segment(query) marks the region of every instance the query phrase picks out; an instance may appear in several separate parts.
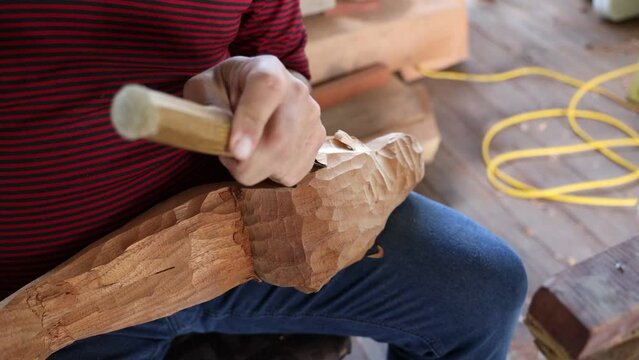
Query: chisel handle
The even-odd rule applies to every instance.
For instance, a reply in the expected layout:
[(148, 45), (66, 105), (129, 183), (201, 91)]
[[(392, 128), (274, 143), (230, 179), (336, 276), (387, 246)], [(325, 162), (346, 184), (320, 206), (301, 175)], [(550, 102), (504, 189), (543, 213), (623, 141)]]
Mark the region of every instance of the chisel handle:
[(125, 85), (114, 97), (111, 108), (111, 117), (112, 123), (118, 133), (123, 137), (130, 140), (144, 139), (158, 143), (205, 154), (231, 156), (228, 147), (232, 115), (229, 111), (217, 107), (200, 105), (191, 101), (153, 90), (140, 85)]

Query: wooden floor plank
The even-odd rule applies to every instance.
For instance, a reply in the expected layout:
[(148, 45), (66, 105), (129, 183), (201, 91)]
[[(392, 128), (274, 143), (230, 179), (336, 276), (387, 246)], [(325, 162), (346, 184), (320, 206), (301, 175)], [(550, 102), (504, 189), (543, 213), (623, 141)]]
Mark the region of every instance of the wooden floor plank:
[[(417, 190), (461, 211), (484, 225), (509, 242), (522, 256), (529, 274), (529, 287), (533, 292), (547, 278), (573, 263), (639, 234), (639, 221), (634, 210), (602, 208), (513, 199), (497, 193), (486, 180), (480, 153), (481, 140), (486, 130), (499, 119), (525, 111), (565, 106), (575, 90), (557, 83), (538, 78), (528, 78), (501, 84), (477, 84), (426, 80), (415, 86), (428, 86), (442, 135), (442, 145), (434, 162), (428, 166), (425, 180)], [(617, 25), (599, 21), (589, 8), (588, 3), (581, 0), (538, 2), (522, 0), (469, 0), (471, 59), (454, 69), (469, 72), (498, 72), (521, 66), (543, 66), (586, 80), (604, 72), (639, 60), (639, 20)], [(587, 154), (568, 158), (528, 161), (505, 167), (511, 174), (537, 185), (553, 185), (623, 174), (622, 170), (597, 154)], [(529, 147), (578, 143), (565, 121), (548, 120), (507, 131), (494, 141), (494, 151), (499, 152)], [(617, 107), (601, 97), (588, 95), (582, 104), (583, 108), (600, 109), (620, 117), (639, 130), (638, 116)], [(537, 355), (527, 330), (519, 325), (509, 359), (536, 359)], [(620, 136), (616, 131), (582, 121), (583, 126), (598, 138)], [(635, 184), (596, 194), (610, 196), (638, 196), (639, 186)], [(623, 96), (628, 80), (611, 82), (605, 86)], [(622, 153), (639, 162), (639, 152), (626, 150)]]
[[(579, 241), (588, 244), (591, 251), (603, 250), (602, 245), (611, 245), (606, 241), (601, 239), (605, 236), (623, 241), (628, 235), (628, 227), (621, 222), (611, 222), (607, 219), (598, 217), (600, 209), (586, 208), (579, 206), (559, 206), (555, 204), (544, 203), (545, 207), (549, 209), (548, 215), (554, 218), (558, 213), (565, 217), (569, 226), (564, 226), (565, 230), (570, 232), (574, 225), (579, 226), (585, 217), (592, 218), (588, 226), (590, 233), (587, 238)], [(451, 98), (442, 95), (443, 99), (436, 103), (437, 116), (442, 118), (442, 136), (445, 142), (455, 137), (461, 137), (457, 134), (484, 134), (485, 130), (483, 125), (476, 122), (467, 121), (473, 114), (475, 108), (493, 108), (488, 101), (464, 101), (462, 105), (457, 101), (447, 101)], [(571, 158), (564, 161), (558, 160), (549, 166), (543, 163), (538, 166), (531, 166), (527, 163), (521, 166), (508, 167), (508, 172), (529, 183), (538, 185), (566, 183), (574, 181), (583, 181), (587, 176), (570, 171), (575, 158)], [(538, 147), (550, 143), (544, 139), (535, 138), (532, 130), (525, 133), (517, 130), (499, 138), (495, 147), (500, 152), (507, 149), (511, 150), (519, 148)], [(481, 139), (471, 140), (465, 135), (461, 138), (468, 139), (458, 146), (471, 147), (469, 151), (476, 155), (468, 161), (473, 161), (477, 167), (477, 171), (484, 172), (484, 167), (479, 154), (480, 144)], [(454, 90), (458, 87), (454, 85), (445, 91), (454, 92), (458, 98), (467, 94), (473, 99), (479, 99), (478, 92), (461, 89)], [(628, 210), (622, 210), (606, 209), (611, 213), (619, 213), (629, 218), (634, 215)], [(431, 88), (436, 87), (435, 92), (442, 90), (443, 86), (432, 84)], [(449, 110), (449, 115), (444, 115), (444, 106)], [(557, 235), (547, 241), (554, 243)], [(560, 169), (558, 165), (564, 165), (569, 169)], [(462, 116), (457, 115), (460, 111), (464, 112)], [(463, 119), (457, 121), (448, 118)], [(531, 214), (532, 220), (537, 219)], [(550, 134), (552, 130), (545, 131)], [(499, 96), (504, 94), (495, 94)]]
[[(470, 200), (478, 205), (478, 213), (470, 216), (475, 217), (483, 214), (485, 207), (492, 203), (499, 202), (506, 209), (505, 216), (493, 220), (489, 226), (493, 231), (500, 232), (505, 220), (515, 222), (520, 230), (520, 234), (500, 234), (504, 239), (510, 242), (516, 248), (523, 247), (522, 243), (528, 244), (532, 241), (538, 242), (548, 251), (540, 254), (535, 253), (526, 255), (531, 256), (531, 262), (545, 261), (548, 259), (538, 259), (550, 257), (564, 265), (570, 264), (571, 257), (577, 260), (584, 259), (598, 249), (603, 249), (602, 245), (596, 248), (593, 237), (586, 229), (576, 227), (574, 222), (559, 211), (551, 211), (549, 207), (540, 202), (529, 202), (509, 198), (501, 194), (497, 194), (489, 185), (484, 176), (484, 167), (480, 160), (473, 159), (477, 149), (471, 145), (459, 145), (453, 147), (443, 146), (457, 156), (458, 162), (473, 165), (464, 167), (473, 175), (475, 184), (481, 184), (486, 190), (488, 199), (480, 202), (476, 199)], [(463, 122), (448, 121), (447, 129), (453, 128), (453, 133), (469, 132), (464, 127), (460, 126)], [(460, 192), (463, 196), (472, 189), (464, 188)], [(442, 135), (446, 137), (447, 133), (443, 131)], [(467, 201), (465, 195), (461, 201)]]
[[(553, 102), (546, 100), (542, 101), (531, 99), (535, 92), (547, 94), (551, 101), (555, 92), (547, 90), (550, 85), (540, 83), (532, 80), (531, 84), (534, 91), (522, 89), (520, 83), (527, 80), (519, 80), (512, 85), (508, 84), (490, 85), (456, 84), (452, 86), (455, 96), (451, 101), (468, 102), (458, 93), (464, 89), (477, 89), (474, 97), (481, 97), (484, 103), (490, 103), (496, 107), (503, 109), (499, 113), (491, 115), (486, 114), (477, 116), (476, 111), (465, 114), (467, 118), (482, 122), (484, 126), (481, 130), (482, 134), (487, 126), (486, 122), (492, 123), (497, 119), (507, 115), (511, 115), (523, 110), (530, 110), (542, 107), (534, 105), (551, 106), (557, 106), (563, 103)], [(591, 157), (571, 157), (569, 161), (561, 163), (575, 174), (570, 172), (563, 174), (562, 182), (568, 182), (586, 179), (588, 174), (592, 179), (592, 173), (604, 174), (619, 174), (623, 173), (615, 165), (609, 164), (603, 158), (594, 163)], [(589, 224), (598, 230), (599, 235), (615, 239), (605, 244), (610, 246), (627, 238), (627, 226), (623, 227), (618, 235), (611, 234), (610, 227), (616, 226), (607, 221), (602, 221), (602, 217), (594, 216), (594, 220), (598, 219), (599, 226), (595, 223)], [(562, 142), (555, 139), (550, 132), (546, 131), (542, 136), (533, 136), (536, 134), (527, 134), (523, 137), (523, 141), (527, 141), (530, 145), (539, 146), (545, 144), (557, 144)], [(509, 141), (518, 144), (522, 141), (522, 136), (515, 135), (499, 139), (495, 145), (500, 145), (499, 141), (508, 143)], [(474, 41), (472, 43), (480, 47), (487, 48), (489, 53), (499, 50), (491, 47), (491, 43)], [(436, 92), (438, 87), (445, 86), (438, 82), (429, 82), (430, 87)], [(481, 59), (482, 68), (491, 67), (489, 59)], [(534, 172), (530, 174), (540, 177), (554, 175), (554, 174)], [(478, 52), (473, 52), (473, 59), (464, 67), (472, 67)], [(579, 218), (584, 218), (582, 207), (578, 207), (569, 212), (581, 212)], [(505, 95), (508, 102), (503, 101)], [(548, 183), (546, 180), (540, 183)], [(456, 101), (463, 98), (463, 101)]]

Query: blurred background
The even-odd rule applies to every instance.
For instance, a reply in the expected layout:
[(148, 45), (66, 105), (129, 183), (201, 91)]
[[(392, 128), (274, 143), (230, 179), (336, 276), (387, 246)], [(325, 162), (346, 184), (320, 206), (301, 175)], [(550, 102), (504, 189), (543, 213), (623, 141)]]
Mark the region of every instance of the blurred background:
[[(622, 185), (603, 182), (595, 189), (574, 193), (594, 204), (575, 204), (553, 197), (518, 198), (497, 190), (489, 180), (481, 143), (485, 144), (488, 158), (516, 150), (587, 143), (563, 115), (515, 124), (486, 139), (490, 129), (507, 117), (550, 108), (566, 109), (581, 83), (623, 66), (619, 76), (602, 84), (597, 93), (587, 92), (578, 105), (578, 109), (595, 110), (615, 119), (624, 132), (603, 123), (579, 119), (578, 126), (596, 140), (633, 137), (639, 145), (639, 75), (639, 0), (546, 0), (300, 0), (308, 35), (307, 53), (310, 62), (314, 96), (322, 108), (322, 119), (330, 135), (340, 128), (364, 140), (397, 130), (411, 134), (422, 143), (427, 161), (426, 176), (415, 190), (471, 217), (507, 241), (523, 257), (529, 278), (528, 294), (511, 346), (509, 359), (639, 359), (639, 239), (638, 202), (639, 154), (633, 146), (614, 149), (627, 162), (622, 167), (596, 150), (565, 156), (554, 154), (503, 164), (501, 170), (532, 187), (545, 188), (625, 176)], [(370, 339), (299, 335), (231, 336), (218, 334), (188, 336), (177, 339), (167, 359), (315, 359), (386, 360), (386, 346)], [(560, 73), (570, 77), (574, 87), (562, 83)], [(523, 67), (518, 73), (496, 74)], [(489, 74), (479, 78), (470, 74)]]
[[(634, 207), (607, 207), (576, 205), (544, 200), (516, 199), (495, 190), (486, 178), (486, 168), (481, 155), (482, 140), (489, 127), (499, 120), (522, 112), (566, 107), (576, 89), (548, 78), (533, 76), (492, 83), (425, 79), (417, 68), (483, 74), (501, 72), (524, 66), (544, 67), (585, 81), (608, 71), (635, 63), (639, 58), (639, 0), (583, 1), (471, 0), (301, 0), (309, 37), (307, 48), (316, 96), (323, 109), (323, 119), (329, 133), (340, 128), (363, 138), (373, 137), (380, 133), (399, 130), (411, 133), (423, 143), (429, 163), (425, 179), (416, 190), (472, 217), (510, 243), (524, 259), (529, 277), (529, 295), (511, 349), (511, 359), (543, 359), (524, 321), (533, 295), (543, 283), (562, 271), (639, 234), (639, 221)], [(623, 175), (629, 172), (595, 151), (568, 156), (551, 156), (515, 162), (502, 167), (507, 173), (524, 182), (541, 188)], [(490, 146), (492, 155), (520, 149), (582, 143), (564, 119), (544, 119), (515, 126), (497, 135)], [(588, 94), (580, 103), (579, 108), (596, 110), (615, 116), (636, 130), (639, 125), (637, 114), (600, 95)], [(351, 359), (383, 359), (383, 350), (368, 340), (355, 339)], [(622, 186), (579, 194), (619, 198), (638, 197), (639, 186), (635, 182)], [(624, 137), (617, 129), (591, 121), (580, 121), (580, 125), (596, 139)], [(633, 75), (629, 74), (602, 86), (623, 99), (633, 90)], [(639, 163), (639, 153), (633, 147), (615, 150), (628, 160)], [(613, 293), (608, 295), (629, 298), (637, 294)], [(639, 358), (636, 351), (617, 358)]]

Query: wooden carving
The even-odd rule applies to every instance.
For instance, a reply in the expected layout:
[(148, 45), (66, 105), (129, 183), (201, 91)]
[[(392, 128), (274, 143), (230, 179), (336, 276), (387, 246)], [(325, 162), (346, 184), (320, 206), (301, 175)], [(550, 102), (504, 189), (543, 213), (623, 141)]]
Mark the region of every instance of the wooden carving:
[(205, 185), (184, 192), (154, 207), (117, 231), (103, 238), (0, 303), (0, 359), (42, 359), (74, 341), (167, 316), (185, 308), (210, 300), (251, 279), (260, 280), (279, 286), (294, 287), (305, 292), (317, 291), (340, 270), (363, 258), (384, 226), (391, 211), (402, 202), (413, 187), (423, 176), (422, 150), (416, 141), (404, 134), (391, 134), (364, 144), (342, 132), (327, 140), (317, 159), (327, 166), (309, 174), (295, 187), (289, 188), (268, 184), (247, 188), (235, 183)]

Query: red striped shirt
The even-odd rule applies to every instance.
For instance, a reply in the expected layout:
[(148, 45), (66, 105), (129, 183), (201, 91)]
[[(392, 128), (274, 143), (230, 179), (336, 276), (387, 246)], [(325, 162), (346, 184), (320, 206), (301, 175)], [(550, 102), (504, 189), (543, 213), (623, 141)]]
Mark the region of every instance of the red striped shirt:
[(85, 246), (112, 231), (154, 204), (188, 187), (227, 177), (216, 159), (141, 141), (127, 142), (118, 137), (113, 130), (108, 117), (111, 98), (116, 90), (125, 83), (140, 83), (162, 91), (179, 95), (186, 80), (232, 55), (275, 54), (288, 67), (308, 76), (308, 64), (303, 50), (306, 39), (297, 0), (155, 0), (46, 1), (16, 0), (0, 2), (0, 299), (62, 262)]

